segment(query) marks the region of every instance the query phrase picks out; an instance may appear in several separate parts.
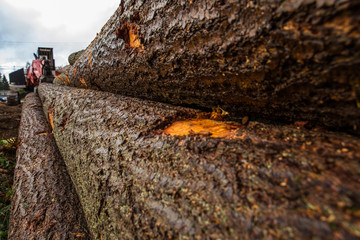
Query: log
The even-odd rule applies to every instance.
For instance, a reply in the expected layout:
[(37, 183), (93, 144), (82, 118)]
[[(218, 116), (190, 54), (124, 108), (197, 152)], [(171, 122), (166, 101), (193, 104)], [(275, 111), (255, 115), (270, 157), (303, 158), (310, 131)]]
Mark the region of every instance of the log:
[(81, 55), (82, 53), (83, 55), (84, 50), (80, 50), (80, 51), (75, 52), (69, 55), (68, 60), (68, 61), (70, 65), (73, 65), (76, 61)]
[(53, 127), (54, 136), (81, 201), (90, 231), (95, 239), (360, 239), (359, 228), (360, 184), (358, 180), (360, 168), (360, 139), (350, 135), (317, 129), (308, 130), (299, 122), (294, 125), (272, 125), (251, 121), (244, 125), (236, 123), (203, 119), (206, 115), (194, 110), (97, 91), (45, 84), (41, 84), (38, 90), (45, 114)]
[(294, 1), (290, 0), (236, 1), (229, 0), (177, 1), (158, 0), (154, 1), (132, 1), (121, 1), (120, 6), (74, 65), (69, 75), (72, 86), (99, 90), (178, 105), (209, 109), (219, 106), (230, 113), (234, 118), (245, 115), (255, 118), (276, 121), (307, 121), (330, 128), (360, 134), (360, 88), (359, 77), (360, 73), (359, 0), (334, 1), (330, 0), (308, 0)]
[(66, 167), (57, 147), (51, 130), (42, 110), (40, 99), (32, 93), (27, 95), (23, 104), (21, 123), (19, 133), (19, 146), (17, 152), (17, 159), (14, 176), (14, 194), (12, 200), (12, 205), (8, 239), (90, 239), (81, 205), (70, 178), (67, 172)]

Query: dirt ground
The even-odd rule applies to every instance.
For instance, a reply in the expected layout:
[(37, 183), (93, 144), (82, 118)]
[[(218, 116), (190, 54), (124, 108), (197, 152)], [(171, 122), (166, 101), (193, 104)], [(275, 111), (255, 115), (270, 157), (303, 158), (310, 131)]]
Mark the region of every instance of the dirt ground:
[(16, 106), (9, 106), (5, 103), (0, 103), (0, 139), (8, 139), (13, 137), (17, 137), (18, 129), (20, 123), (21, 111), (21, 104)]
[(7, 236), (9, 219), (11, 203), (11, 198), (13, 194), (12, 189), (13, 180), (13, 176), (16, 159), (16, 145), (17, 141), (18, 131), (21, 115), (21, 109), (22, 105), (13, 106), (9, 106), (5, 103), (0, 103), (0, 240), (7, 239)]

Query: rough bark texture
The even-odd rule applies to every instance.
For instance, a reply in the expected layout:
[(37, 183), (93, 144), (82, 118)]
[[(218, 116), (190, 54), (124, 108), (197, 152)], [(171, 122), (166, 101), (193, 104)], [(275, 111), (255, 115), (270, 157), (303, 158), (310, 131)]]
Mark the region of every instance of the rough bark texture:
[(19, 137), (20, 144), (17, 153), (17, 161), (15, 170), (14, 185), (14, 195), (12, 201), (12, 207), (10, 220), (9, 239), (90, 239), (81, 205), (74, 189), (62, 158), (58, 150), (50, 128), (43, 113), (40, 99), (35, 95), (31, 93), (24, 100)]
[(340, 133), (332, 133), (318, 129), (310, 130), (290, 125), (267, 125), (252, 121), (238, 130), (236, 139), (213, 138), (202, 135), (176, 137), (163, 134), (162, 129), (173, 121), (195, 115), (189, 109), (90, 90), (43, 84), (38, 88), (45, 112), (53, 126), (54, 135), (82, 203), (91, 233), (95, 239), (286, 239), (360, 239), (359, 223), (360, 191), (359, 175), (360, 142), (359, 138)]
[(150, 1), (138, 1), (132, 0), (123, 2), (81, 57), (76, 62), (70, 75), (71, 85), (79, 87), (95, 89), (179, 105), (186, 105), (209, 108), (219, 106), (236, 116), (246, 115), (268, 119), (290, 121), (306, 120), (329, 127), (360, 133), (360, 84), (359, 75), (360, 67), (359, 8), (360, 0), (344, 0), (340, 1), (328, 0), (281, 0), (235, 1), (231, 0), (173, 1), (164, 0)]

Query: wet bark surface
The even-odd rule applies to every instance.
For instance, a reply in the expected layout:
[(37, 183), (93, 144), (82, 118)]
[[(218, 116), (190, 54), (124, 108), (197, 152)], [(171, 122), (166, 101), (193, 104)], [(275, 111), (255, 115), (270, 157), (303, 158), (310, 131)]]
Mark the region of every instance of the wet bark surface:
[(321, 129), (306, 129), (298, 125), (268, 125), (253, 121), (240, 127), (234, 139), (214, 138), (204, 133), (179, 137), (166, 135), (162, 130), (175, 121), (194, 117), (197, 112), (189, 109), (97, 91), (43, 84), (38, 88), (45, 114), (53, 127), (54, 136), (81, 201), (90, 231), (94, 239), (282, 239), (360, 239), (359, 223), (360, 191), (359, 175), (360, 139), (346, 134), (329, 132)]
[(74, 189), (63, 160), (57, 147), (50, 127), (43, 113), (40, 99), (32, 93), (27, 95), (23, 104), (23, 108), (19, 136), (19, 146), (17, 152), (17, 161), (15, 169), (14, 184), (14, 193), (12, 201), (12, 207), (10, 220), (9, 239), (90, 239), (81, 205)]
[(288, 121), (296, 121), (305, 120), (331, 128), (340, 129), (359, 134), (360, 100), (359, 70), (360, 66), (359, 9), (360, 1), (305, 0), (299, 1), (282, 0), (238, 1), (170, 1), (166, 0), (150, 1), (121, 1), (119, 7), (74, 66), (69, 76), (72, 86), (95, 89), (179, 105), (209, 108), (220, 106), (236, 117), (245, 115), (266, 119)]

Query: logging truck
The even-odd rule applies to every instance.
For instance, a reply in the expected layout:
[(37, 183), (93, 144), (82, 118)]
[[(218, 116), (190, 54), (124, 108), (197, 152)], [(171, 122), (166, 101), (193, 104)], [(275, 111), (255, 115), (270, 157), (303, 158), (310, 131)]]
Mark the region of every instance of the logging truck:
[(40, 82), (47, 82), (52, 83), (55, 75), (56, 75), (55, 70), (55, 61), (53, 57), (53, 48), (51, 48), (39, 47), (37, 53), (38, 54), (33, 53), (35, 58), (27, 69), (27, 74), (26, 83), (27, 89), (32, 90), (39, 85)]

